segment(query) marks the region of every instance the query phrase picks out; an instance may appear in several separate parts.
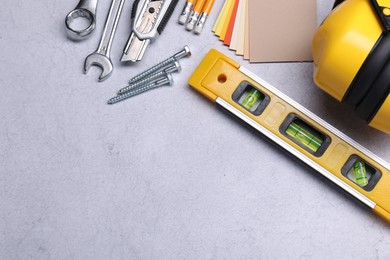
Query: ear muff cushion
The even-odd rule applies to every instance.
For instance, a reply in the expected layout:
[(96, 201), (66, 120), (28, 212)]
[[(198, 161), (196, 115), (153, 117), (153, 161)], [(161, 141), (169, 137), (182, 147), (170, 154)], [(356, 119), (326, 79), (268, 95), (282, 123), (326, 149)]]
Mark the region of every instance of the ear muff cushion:
[(382, 34), (381, 36), (363, 64), (351, 84), (348, 90), (343, 99), (343, 102), (347, 103), (355, 107), (363, 100), (368, 93), (372, 87), (378, 76), (390, 58), (390, 35)]
[(361, 118), (370, 122), (376, 114), (385, 101), (389, 94), (390, 90), (390, 59), (388, 59), (386, 64), (381, 71), (364, 98), (361, 102), (356, 108), (357, 113)]

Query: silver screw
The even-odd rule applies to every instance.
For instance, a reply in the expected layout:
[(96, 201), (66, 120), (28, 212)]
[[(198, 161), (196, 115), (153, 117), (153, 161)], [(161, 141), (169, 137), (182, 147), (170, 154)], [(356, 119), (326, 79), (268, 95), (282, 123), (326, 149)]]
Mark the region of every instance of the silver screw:
[(171, 74), (166, 74), (164, 78), (159, 80), (155, 82), (153, 82), (136, 89), (134, 89), (122, 95), (119, 95), (115, 97), (110, 99), (107, 104), (113, 104), (117, 103), (126, 99), (145, 92), (152, 89), (165, 85), (172, 85), (173, 83), (173, 78)]
[(118, 95), (121, 95), (129, 91), (143, 86), (147, 84), (155, 81), (162, 78), (166, 77), (166, 74), (170, 73), (179, 72), (181, 71), (181, 67), (179, 62), (177, 61), (175, 61), (174, 65), (171, 66), (164, 70), (153, 74), (135, 83), (129, 85), (119, 90)]
[(129, 82), (132, 84), (145, 78), (149, 76), (154, 73), (164, 69), (172, 65), (174, 62), (179, 60), (187, 56), (191, 56), (191, 52), (188, 46), (184, 46), (183, 50), (177, 53), (171, 57), (159, 63), (147, 70), (132, 78)]

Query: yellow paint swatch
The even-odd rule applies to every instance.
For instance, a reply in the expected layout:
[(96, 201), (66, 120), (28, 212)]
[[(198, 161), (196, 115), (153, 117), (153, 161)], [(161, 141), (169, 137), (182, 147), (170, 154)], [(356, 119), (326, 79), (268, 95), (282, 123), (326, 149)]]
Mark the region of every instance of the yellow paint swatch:
[(229, 26), (230, 20), (232, 16), (233, 11), (236, 0), (232, 0), (230, 3), (229, 8), (226, 19), (225, 19), (221, 34), (219, 39), (224, 42), (226, 34)]
[(224, 11), (227, 6), (228, 2), (228, 0), (225, 0), (224, 4), (220, 12), (216, 21), (212, 30), (214, 32), (216, 32), (216, 30), (221, 20), (222, 16), (222, 15)]
[(216, 29), (215, 34), (218, 36), (220, 36), (222, 33), (224, 25), (226, 20), (229, 20), (230, 16), (229, 18), (228, 15), (229, 9), (231, 9), (230, 13), (231, 13), (233, 6), (233, 0), (227, 0), (227, 5), (225, 9), (223, 10), (221, 19)]

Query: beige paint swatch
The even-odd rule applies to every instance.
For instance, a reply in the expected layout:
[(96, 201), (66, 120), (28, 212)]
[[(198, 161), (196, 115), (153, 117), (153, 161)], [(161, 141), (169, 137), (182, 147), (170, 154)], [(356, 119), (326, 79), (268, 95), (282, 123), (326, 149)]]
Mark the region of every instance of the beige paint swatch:
[[(246, 19), (245, 23), (245, 27), (244, 44), (244, 59), (248, 60), (249, 58), (250, 60), (250, 37), (249, 32), (250, 34), (250, 28), (249, 9), (249, 5), (250, 1), (248, 0), (248, 4), (246, 6), (246, 11), (245, 19)], [(254, 27), (253, 25), (252, 28)]]
[(316, 0), (274, 0), (270, 1), (266, 0), (248, 0), (249, 20), (250, 25), (249, 30), (249, 38), (250, 62), (278, 62), (301, 61), (312, 61), (311, 49), (312, 39), (316, 30), (317, 25), (316, 4)]
[(238, 38), (237, 41), (236, 54), (239, 55), (243, 56), (244, 55), (245, 37), (245, 27), (247, 14), (246, 13), (246, 8), (248, 1), (249, 0), (241, 0), (243, 6), (241, 8), (240, 22), (239, 26), (239, 30), (237, 38)]
[(242, 12), (244, 5), (244, 0), (240, 0), (238, 6), (236, 17), (236, 18), (232, 35), (231, 43), (229, 47), (232, 50), (237, 50), (238, 40), (240, 32), (241, 21), (241, 17), (245, 14)]

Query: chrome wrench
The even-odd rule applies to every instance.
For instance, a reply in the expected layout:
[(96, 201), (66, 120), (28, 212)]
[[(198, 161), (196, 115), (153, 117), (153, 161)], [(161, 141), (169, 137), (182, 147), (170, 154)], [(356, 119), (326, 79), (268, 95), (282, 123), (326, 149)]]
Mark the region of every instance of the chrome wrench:
[[(65, 19), (65, 23), (68, 35), (71, 39), (76, 40), (81, 40), (89, 36), (91, 32), (95, 29), (96, 23), (96, 12), (98, 0), (81, 0), (75, 8), (75, 9), (68, 13)], [(81, 17), (83, 17), (89, 20), (89, 26), (83, 29), (76, 28), (72, 25), (74, 21)]]
[(87, 73), (89, 69), (92, 65), (96, 65), (102, 69), (102, 73), (99, 77), (99, 81), (103, 81), (105, 79), (111, 74), (113, 70), (113, 66), (112, 62), (110, 58), (110, 52), (112, 43), (116, 30), (123, 6), (125, 0), (113, 0), (107, 18), (102, 36), (98, 47), (96, 51), (88, 56), (85, 61), (84, 68), (84, 73)]

